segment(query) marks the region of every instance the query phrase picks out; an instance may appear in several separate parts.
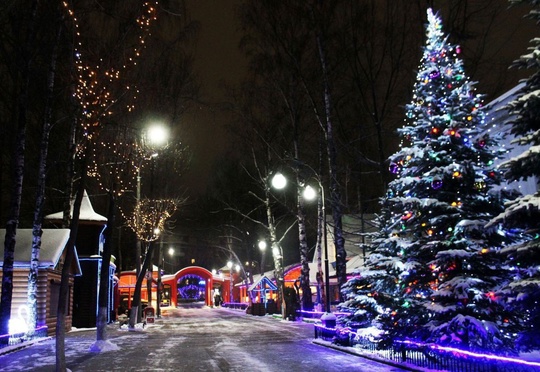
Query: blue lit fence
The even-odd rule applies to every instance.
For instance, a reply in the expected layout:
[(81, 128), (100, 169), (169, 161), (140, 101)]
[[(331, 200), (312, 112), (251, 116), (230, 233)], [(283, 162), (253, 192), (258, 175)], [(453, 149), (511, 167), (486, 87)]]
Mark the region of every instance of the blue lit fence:
[(540, 363), (524, 361), (519, 359), (486, 354), (474, 353), (454, 348), (428, 344), (416, 343), (408, 341), (395, 342), (393, 346), (385, 348), (378, 343), (357, 335), (354, 331), (347, 329), (337, 329), (329, 328), (319, 325), (315, 325), (315, 338), (338, 343), (345, 346), (353, 347), (358, 350), (364, 350), (395, 363), (406, 363), (427, 369), (442, 370), (452, 372), (519, 372), (540, 371)]

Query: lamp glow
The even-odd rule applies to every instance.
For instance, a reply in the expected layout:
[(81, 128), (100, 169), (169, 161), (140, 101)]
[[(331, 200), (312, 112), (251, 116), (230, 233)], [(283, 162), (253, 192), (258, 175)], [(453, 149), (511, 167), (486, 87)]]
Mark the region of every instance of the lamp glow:
[(165, 144), (168, 137), (168, 133), (166, 128), (164, 126), (156, 124), (148, 128), (147, 133), (149, 143), (153, 145), (154, 146), (161, 146)]
[(276, 173), (272, 179), (272, 186), (276, 189), (282, 189), (286, 186), (287, 182), (287, 181), (283, 174), (279, 173)]
[(306, 200), (314, 200), (317, 196), (316, 190), (312, 187), (308, 185), (309, 186), (306, 186), (303, 192), (303, 195)]

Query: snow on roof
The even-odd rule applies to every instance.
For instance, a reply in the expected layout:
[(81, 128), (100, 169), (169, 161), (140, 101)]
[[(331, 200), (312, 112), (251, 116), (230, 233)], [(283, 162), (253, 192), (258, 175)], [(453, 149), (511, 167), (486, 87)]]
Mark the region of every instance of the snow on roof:
[(273, 290), (277, 290), (277, 286), (265, 275), (261, 277), (252, 284), (248, 289), (248, 291), (252, 291)]
[[(66, 244), (69, 238), (70, 229), (43, 229), (42, 240), (39, 261), (40, 259), (39, 267), (42, 268), (56, 267)], [(15, 250), (14, 255), (14, 267), (29, 267), (30, 263), (32, 248), (32, 229), (17, 229)], [(4, 252), (4, 244), (0, 249), (1, 253), (0, 260), (0, 266), (3, 266)], [(75, 259), (77, 266), (78, 273), (82, 272), (78, 263), (78, 257), (75, 249)], [(1, 236), (5, 236), (6, 230), (0, 229)]]
[(491, 101), (484, 106), (486, 110), (495, 111), (503, 107), (510, 101), (516, 98), (517, 92), (522, 89), (526, 85), (523, 82), (518, 84), (513, 88), (504, 93)]
[[(79, 218), (80, 221), (107, 222), (107, 218), (95, 212), (91, 203), (91, 202), (89, 197), (85, 189), (82, 200)], [(63, 220), (63, 212), (58, 212), (45, 216), (45, 219), (50, 220)], [(71, 203), (71, 213), (73, 212), (74, 198)]]
[(347, 261), (346, 266), (346, 271), (348, 274), (351, 273), (356, 269), (363, 267), (365, 262), (365, 259), (364, 255), (359, 254), (359, 255), (353, 257), (349, 260)]

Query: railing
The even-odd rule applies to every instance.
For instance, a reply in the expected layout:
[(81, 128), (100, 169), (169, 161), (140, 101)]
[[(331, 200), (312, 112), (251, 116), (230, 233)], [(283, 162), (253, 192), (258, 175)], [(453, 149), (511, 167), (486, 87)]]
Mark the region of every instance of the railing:
[(442, 370), (452, 372), (521, 372), (540, 371), (540, 363), (524, 361), (517, 358), (503, 357), (495, 355), (475, 353), (448, 347), (442, 347), (431, 344), (424, 344), (407, 341), (396, 341), (391, 347), (384, 347), (379, 343), (358, 335), (353, 331), (346, 329), (335, 329), (324, 327), (320, 325), (315, 325), (315, 338), (333, 342), (344, 346), (353, 347), (357, 350), (364, 350), (395, 363), (405, 363), (432, 370)]

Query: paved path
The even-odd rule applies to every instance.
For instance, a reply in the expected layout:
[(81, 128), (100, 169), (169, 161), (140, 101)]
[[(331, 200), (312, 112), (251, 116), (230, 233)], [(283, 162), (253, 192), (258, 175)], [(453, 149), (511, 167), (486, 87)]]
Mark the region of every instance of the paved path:
[[(95, 330), (71, 332), (66, 335), (66, 358), (68, 368), (72, 371), (219, 371), (277, 371), (281, 372), (306, 371), (362, 371), (377, 372), (400, 371), (401, 369), (317, 345), (312, 342), (314, 335), (313, 326), (307, 323), (282, 321), (268, 316), (262, 317), (247, 315), (238, 310), (202, 307), (177, 309), (164, 312), (163, 317), (142, 331), (129, 332), (125, 327), (120, 329), (117, 325), (110, 325), (108, 331), (109, 339), (120, 350), (97, 353), (88, 351), (95, 339)], [(14, 352), (0, 356), (0, 371), (54, 371), (55, 355), (54, 338)]]

